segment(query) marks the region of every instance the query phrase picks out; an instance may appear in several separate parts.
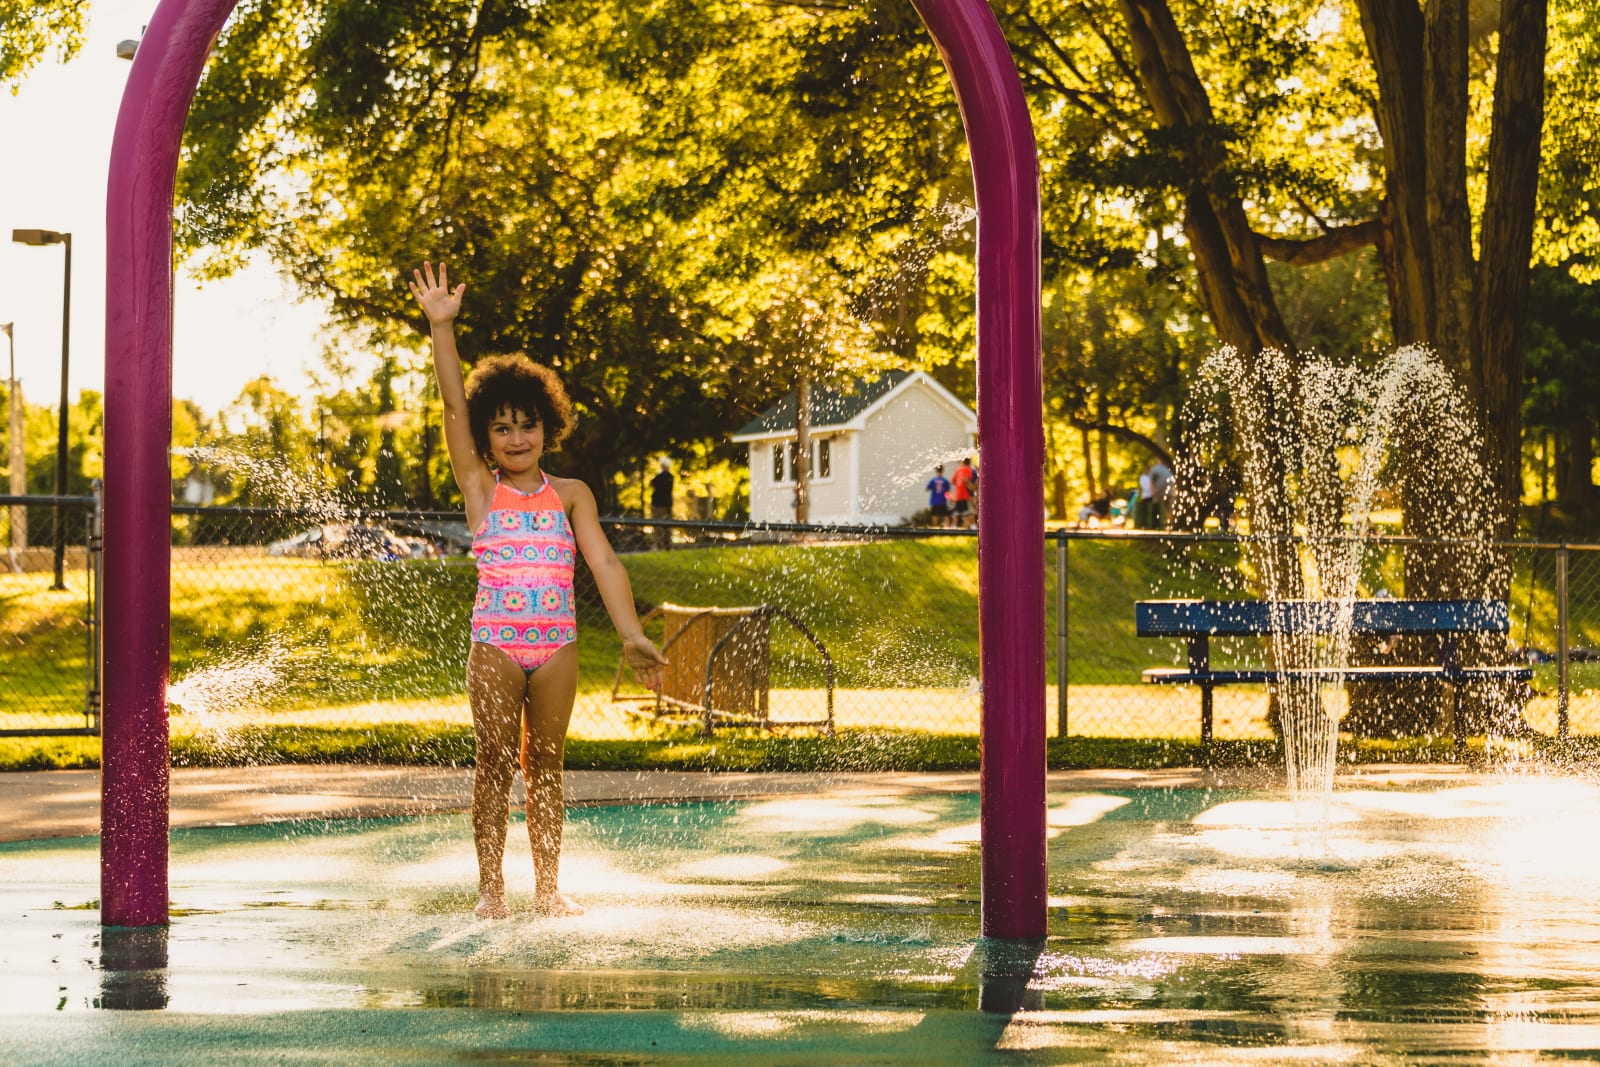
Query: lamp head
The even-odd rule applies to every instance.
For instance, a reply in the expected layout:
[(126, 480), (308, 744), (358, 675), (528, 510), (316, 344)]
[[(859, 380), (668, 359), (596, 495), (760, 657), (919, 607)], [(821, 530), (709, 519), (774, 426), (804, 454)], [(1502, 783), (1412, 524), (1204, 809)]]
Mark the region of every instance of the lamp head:
[(0, 331), (2, 331), (9, 337), (13, 337), (13, 329), (14, 323), (10, 322), (0, 324)]
[(38, 246), (61, 243), (69, 238), (70, 234), (55, 231), (39, 229), (13, 229), (12, 240), (17, 243), (33, 246)]

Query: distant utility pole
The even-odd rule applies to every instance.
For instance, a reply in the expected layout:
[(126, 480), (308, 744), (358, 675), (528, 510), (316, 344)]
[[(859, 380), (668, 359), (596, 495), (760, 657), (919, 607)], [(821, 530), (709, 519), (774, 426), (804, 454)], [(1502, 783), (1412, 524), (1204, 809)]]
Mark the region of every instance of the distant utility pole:
[[(9, 418), (9, 494), (15, 498), (26, 494), (26, 477), (23, 432), (23, 401), (20, 384), (15, 374), (14, 335), (14, 323), (0, 324), (8, 339), (9, 357), (8, 388)], [(27, 515), (25, 506), (13, 505), (10, 512), (9, 547), (13, 552), (27, 547)], [(13, 553), (12, 560), (15, 565), (16, 558)]]
[[(37, 246), (60, 244), (64, 249), (64, 273), (62, 307), (61, 358), (60, 364), (61, 376), (58, 419), (58, 436), (54, 493), (58, 498), (66, 495), (68, 456), (68, 377), (70, 338), (71, 302), (72, 233), (37, 229), (13, 229), (13, 241), (24, 245)], [(53, 590), (64, 590), (65, 525), (59, 500), (54, 506), (54, 577)]]

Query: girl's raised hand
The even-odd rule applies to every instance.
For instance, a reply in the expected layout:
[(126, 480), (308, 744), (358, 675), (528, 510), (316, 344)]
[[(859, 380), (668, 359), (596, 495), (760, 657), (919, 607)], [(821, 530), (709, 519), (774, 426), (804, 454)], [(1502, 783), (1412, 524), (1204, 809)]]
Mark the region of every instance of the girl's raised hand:
[(422, 269), (413, 271), (414, 279), (407, 284), (432, 325), (437, 325), (452, 321), (459, 312), (466, 285), (461, 283), (452, 293), (448, 283), (446, 265), (440, 262), (436, 279), (432, 264), (425, 260)]

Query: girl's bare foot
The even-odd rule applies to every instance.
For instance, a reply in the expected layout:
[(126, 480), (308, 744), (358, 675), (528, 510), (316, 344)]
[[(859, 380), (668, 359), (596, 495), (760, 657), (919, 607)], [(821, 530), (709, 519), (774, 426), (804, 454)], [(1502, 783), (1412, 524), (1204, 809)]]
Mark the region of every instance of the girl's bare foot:
[(539, 915), (554, 917), (571, 917), (584, 914), (584, 908), (560, 893), (556, 893), (549, 896), (540, 897), (536, 900), (535, 909)]
[(479, 919), (503, 919), (510, 918), (512, 914), (503, 894), (481, 894), (480, 899), (474, 911), (474, 916)]

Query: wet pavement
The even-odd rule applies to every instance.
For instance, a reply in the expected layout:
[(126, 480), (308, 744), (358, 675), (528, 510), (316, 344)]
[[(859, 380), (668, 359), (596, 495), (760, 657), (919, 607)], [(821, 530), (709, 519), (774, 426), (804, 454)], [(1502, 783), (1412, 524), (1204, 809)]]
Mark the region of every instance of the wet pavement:
[[(1328, 809), (1296, 808), (1258, 778), (1117, 772), (1053, 776), (1049, 802), (1049, 938), (1037, 944), (990, 943), (977, 937), (977, 806), (973, 775), (651, 780), (678, 796), (632, 804), (626, 779), (590, 779), (568, 820), (562, 887), (589, 909), (574, 920), (536, 917), (518, 822), (506, 863), (514, 919), (473, 920), (471, 831), (463, 814), (286, 819), (173, 831), (172, 926), (154, 931), (102, 930), (94, 911), (98, 857), (92, 836), (0, 845), (0, 1047), (8, 1064), (333, 1063), (1106, 1063), (1526, 1063), (1600, 1059), (1600, 857), (1580, 835), (1600, 817), (1600, 787), (1580, 779), (1392, 768), (1345, 777)], [(460, 779), (378, 775), (361, 785), (319, 779), (331, 805), (450, 803)], [(176, 793), (229, 798), (228, 815), (291, 785), (180, 775)], [(704, 799), (715, 789), (760, 791), (740, 799)]]
[[(170, 825), (175, 828), (234, 825), (286, 819), (410, 815), (469, 810), (472, 770), (358, 765), (277, 765), (233, 768), (179, 768), (172, 770)], [(677, 799), (726, 799), (809, 793), (865, 793), (877, 795), (976, 791), (979, 777), (973, 773), (891, 773), (788, 774), (579, 770), (566, 772), (567, 799), (574, 805)], [(99, 830), (100, 774), (97, 770), (0, 773), (0, 842), (95, 834)], [(1151, 772), (1098, 770), (1054, 773), (1051, 788), (1078, 789), (1130, 783), (1170, 786), (1270, 781), (1266, 772), (1176, 770)], [(520, 779), (511, 795), (521, 795)]]

